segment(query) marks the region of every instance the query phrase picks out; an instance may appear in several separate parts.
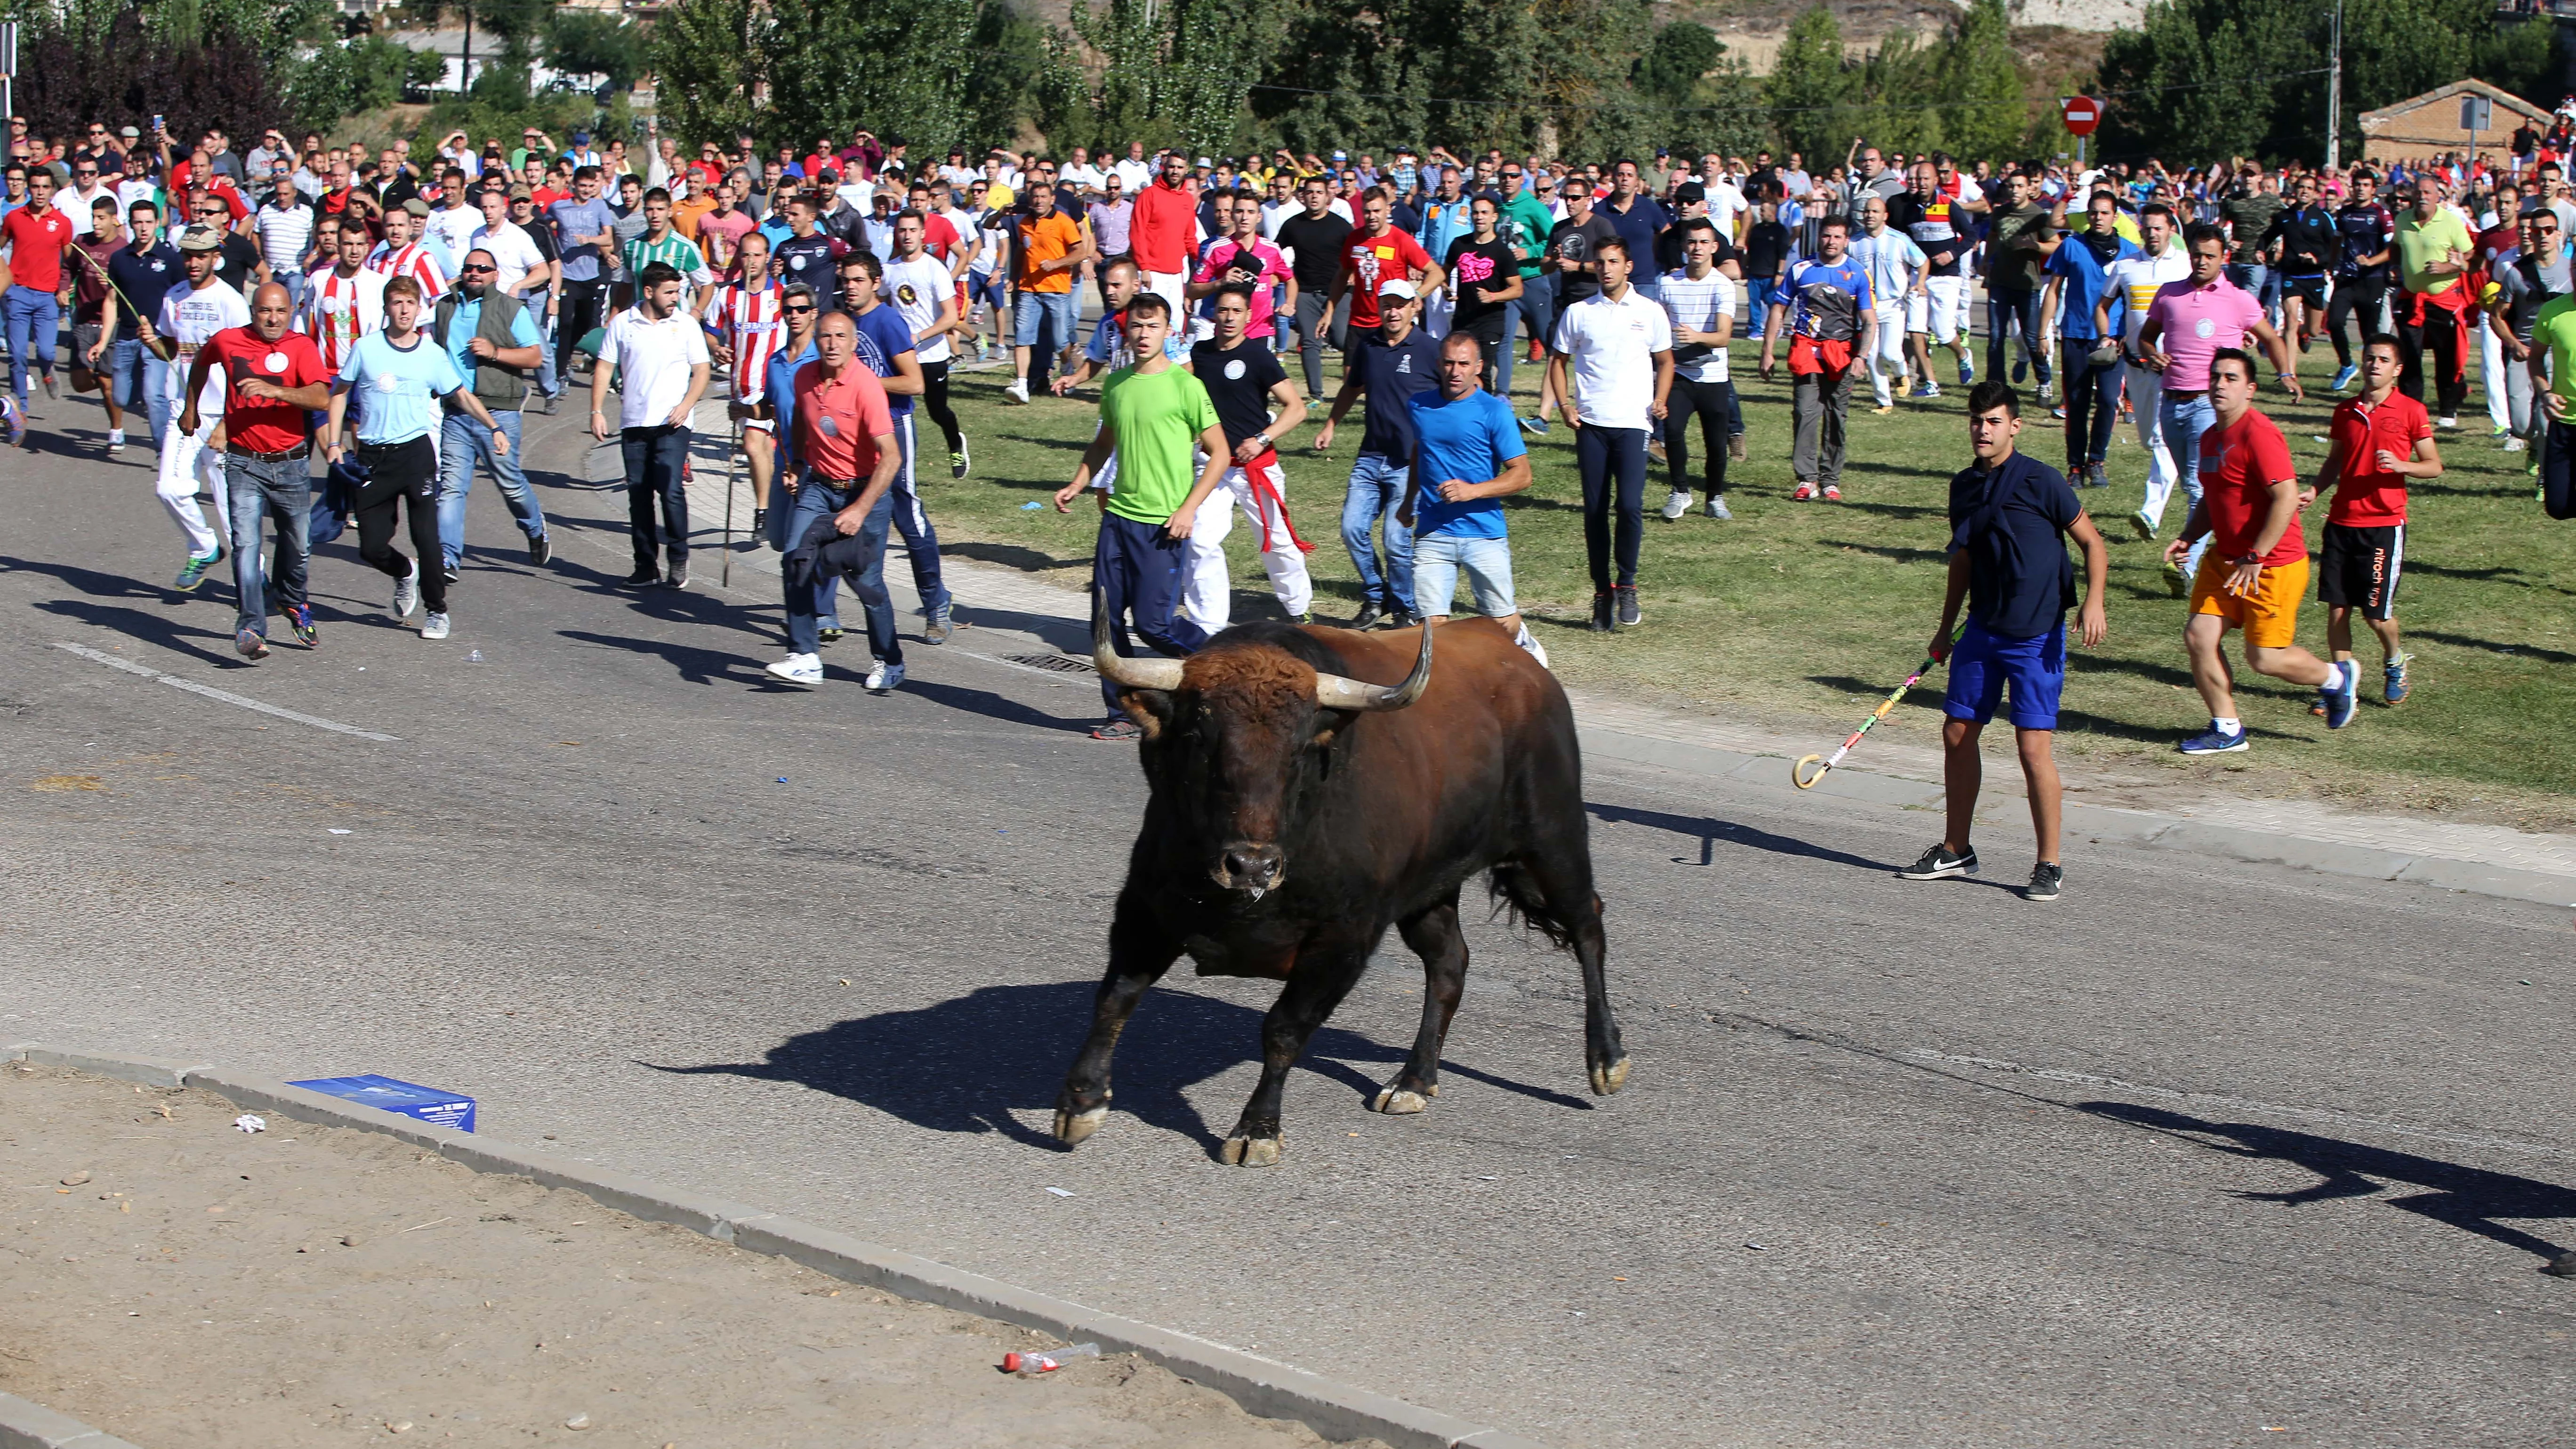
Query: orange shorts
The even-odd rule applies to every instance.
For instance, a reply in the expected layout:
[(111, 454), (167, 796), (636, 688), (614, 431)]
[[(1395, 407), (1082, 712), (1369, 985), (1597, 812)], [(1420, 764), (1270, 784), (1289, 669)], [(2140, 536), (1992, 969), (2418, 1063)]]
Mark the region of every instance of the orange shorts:
[(2225, 581), (2235, 568), (2213, 551), (2204, 557), (2191, 591), (2190, 613), (2215, 615), (2241, 631), (2248, 646), (2279, 649), (2294, 644), (2299, 609), (2307, 589), (2312, 564), (2306, 559), (2263, 568), (2253, 595), (2241, 597), (2226, 590)]

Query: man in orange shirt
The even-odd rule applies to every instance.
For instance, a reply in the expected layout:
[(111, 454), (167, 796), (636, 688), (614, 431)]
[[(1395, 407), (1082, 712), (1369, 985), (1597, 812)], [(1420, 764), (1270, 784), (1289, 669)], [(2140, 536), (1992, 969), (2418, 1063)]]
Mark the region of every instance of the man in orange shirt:
[(857, 360), (857, 326), (847, 313), (826, 313), (814, 331), (817, 359), (799, 369), (792, 384), (794, 423), (780, 440), (780, 477), (794, 493), (793, 511), (785, 533), (787, 561), (781, 565), (790, 651), (785, 659), (765, 667), (769, 676), (808, 688), (822, 681), (818, 606), (837, 575), (812, 557), (814, 550), (856, 535), (864, 556), (849, 580), (865, 610), (870, 643), (877, 662), (866, 682), (870, 691), (887, 692), (903, 683), (904, 668), (892, 604), (883, 584), (883, 552), (892, 517), (891, 488), (902, 462), (887, 395), (871, 368)]
[(1051, 360), (1074, 344), (1078, 319), (1077, 299), (1073, 287), (1078, 268), (1097, 251), (1083, 225), (1056, 209), (1053, 188), (1033, 185), (1025, 199), (1026, 209), (1016, 225), (1018, 264), (1014, 325), (1015, 380), (1005, 392), (1006, 401), (1024, 404), (1030, 400), (1031, 351), (1039, 342), (1043, 324), (1050, 323), (1046, 359)]
[(1164, 296), (1175, 319), (1188, 315), (1184, 289), (1195, 251), (1198, 197), (1189, 180), (1188, 156), (1176, 151), (1164, 153), (1157, 178), (1133, 197), (1129, 236), (1130, 253), (1143, 273), (1144, 289)]

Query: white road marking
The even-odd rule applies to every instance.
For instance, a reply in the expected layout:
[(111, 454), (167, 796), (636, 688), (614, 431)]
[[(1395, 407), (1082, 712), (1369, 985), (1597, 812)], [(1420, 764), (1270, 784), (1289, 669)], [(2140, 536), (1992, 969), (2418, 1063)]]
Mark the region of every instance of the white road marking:
[(399, 737), (289, 710), (201, 684), (107, 653), (76, 644), (58, 641), (52, 646), (80, 657), (218, 701), (309, 726), (381, 742), (400, 742)]

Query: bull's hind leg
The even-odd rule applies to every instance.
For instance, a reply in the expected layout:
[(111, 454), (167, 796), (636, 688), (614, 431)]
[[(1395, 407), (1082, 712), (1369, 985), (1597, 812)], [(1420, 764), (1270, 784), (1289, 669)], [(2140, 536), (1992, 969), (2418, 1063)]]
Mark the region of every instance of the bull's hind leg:
[(1306, 947), (1299, 954), (1283, 992), (1266, 1015), (1262, 1026), (1263, 1066), (1261, 1077), (1236, 1127), (1219, 1149), (1222, 1162), (1245, 1166), (1275, 1166), (1283, 1148), (1281, 1121), (1285, 1080), (1316, 1029), (1328, 1018), (1366, 967), (1369, 942), (1355, 946)]
[(1054, 1134), (1068, 1145), (1081, 1143), (1102, 1125), (1109, 1109), (1111, 1061), (1119, 1035), (1143, 994), (1163, 976), (1181, 952), (1178, 944), (1152, 923), (1145, 906), (1123, 891), (1112, 922), (1108, 968), (1096, 994), (1093, 1023), (1060, 1091), (1054, 1118)]
[(1438, 1065), (1447, 1032), (1461, 997), (1468, 956), (1457, 912), (1458, 894), (1454, 889), (1446, 900), (1398, 924), (1404, 942), (1422, 958), (1425, 970), (1425, 1000), (1421, 1023), (1411, 1057), (1392, 1083), (1379, 1092), (1371, 1104), (1374, 1110), (1388, 1114), (1418, 1114), (1438, 1092)]
[(1588, 852), (1579, 833), (1569, 842), (1552, 842), (1495, 871), (1496, 882), (1530, 922), (1573, 952), (1581, 969), (1586, 995), (1586, 1061), (1592, 1091), (1603, 1096), (1619, 1091), (1630, 1067), (1606, 987), (1606, 945), (1601, 902), (1594, 888)]

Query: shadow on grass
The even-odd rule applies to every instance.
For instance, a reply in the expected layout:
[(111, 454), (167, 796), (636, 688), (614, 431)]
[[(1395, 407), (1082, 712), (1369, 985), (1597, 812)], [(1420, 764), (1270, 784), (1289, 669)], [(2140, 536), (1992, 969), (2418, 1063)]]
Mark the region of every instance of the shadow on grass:
[(2576, 655), (2539, 646), (2506, 644), (2438, 631), (2413, 630), (2413, 637), (2422, 641), (2458, 648), (2472, 649), (2509, 657), (2559, 665), (2576, 664)]
[(1084, 558), (1056, 558), (1039, 550), (1018, 545), (986, 542), (942, 542), (941, 549), (944, 554), (1029, 572), (1087, 567), (1091, 561)]
[(1947, 554), (1939, 550), (1871, 544), (1828, 538), (1820, 538), (1816, 541), (1819, 546), (1881, 557), (1902, 563), (1938, 563), (1946, 565)]

